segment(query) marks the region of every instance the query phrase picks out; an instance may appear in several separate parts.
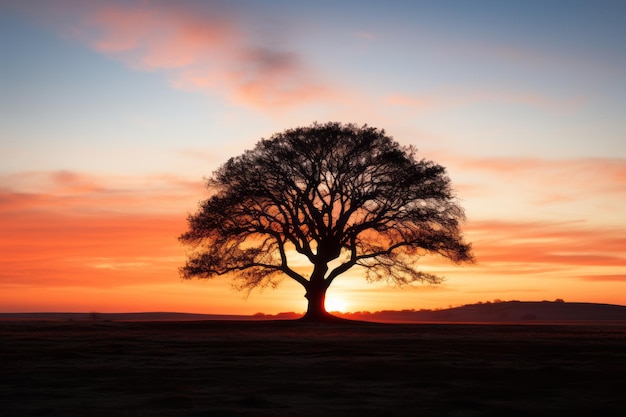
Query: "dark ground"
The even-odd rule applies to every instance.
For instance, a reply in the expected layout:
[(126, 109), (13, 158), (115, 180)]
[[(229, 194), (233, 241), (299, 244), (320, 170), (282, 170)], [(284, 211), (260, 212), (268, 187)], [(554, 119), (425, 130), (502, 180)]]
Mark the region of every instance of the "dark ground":
[(626, 416), (626, 326), (395, 324), (369, 324), (365, 323), (322, 325), (284, 322), (199, 321), (193, 322), (70, 322), (0, 321), (0, 416), (386, 416)]

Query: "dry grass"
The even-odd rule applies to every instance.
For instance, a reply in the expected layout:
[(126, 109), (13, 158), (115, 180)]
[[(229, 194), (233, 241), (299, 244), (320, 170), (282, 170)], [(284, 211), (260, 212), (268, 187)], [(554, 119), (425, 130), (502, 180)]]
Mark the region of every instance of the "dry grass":
[(626, 400), (622, 397), (626, 382), (626, 326), (416, 325), (349, 324), (321, 325), (287, 322), (150, 322), (132, 323), (110, 322), (0, 322), (0, 408), (3, 416), (415, 416), (573, 416), (577, 415), (626, 416)]

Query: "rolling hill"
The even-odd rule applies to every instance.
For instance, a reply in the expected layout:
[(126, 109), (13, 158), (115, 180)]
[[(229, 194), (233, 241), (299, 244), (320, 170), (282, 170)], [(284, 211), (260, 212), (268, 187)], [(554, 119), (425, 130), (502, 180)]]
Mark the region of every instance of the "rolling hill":
[(471, 304), (453, 308), (437, 310), (425, 310), (379, 311), (374, 313), (362, 312), (342, 315), (343, 317), (361, 320), (366, 320), (392, 322), (450, 322), (461, 323), (465, 322), (478, 323), (580, 323), (588, 322), (607, 323), (626, 323), (626, 306), (605, 304), (570, 302), (557, 301), (553, 302), (545, 301), (535, 302), (507, 301)]

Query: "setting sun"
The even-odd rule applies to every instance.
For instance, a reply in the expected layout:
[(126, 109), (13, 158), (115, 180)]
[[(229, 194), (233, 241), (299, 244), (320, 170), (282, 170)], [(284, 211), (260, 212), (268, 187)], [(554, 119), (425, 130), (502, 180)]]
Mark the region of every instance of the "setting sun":
[(350, 304), (345, 298), (337, 295), (328, 294), (325, 300), (325, 306), (327, 311), (332, 312), (347, 312)]

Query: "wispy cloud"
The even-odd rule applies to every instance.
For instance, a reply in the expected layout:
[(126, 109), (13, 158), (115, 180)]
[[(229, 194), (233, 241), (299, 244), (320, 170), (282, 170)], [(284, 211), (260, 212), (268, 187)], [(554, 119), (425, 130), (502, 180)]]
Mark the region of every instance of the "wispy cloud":
[[(469, 237), (473, 244), (482, 270), (502, 273), (504, 269), (510, 269), (513, 274), (516, 268), (523, 270), (538, 268), (550, 272), (556, 269), (566, 268), (571, 272), (581, 267), (613, 267), (626, 272), (626, 256), (623, 250), (626, 245), (626, 230), (622, 229), (596, 227), (583, 222), (527, 222), (482, 221), (469, 223), (467, 227)], [(601, 277), (605, 273), (598, 269), (598, 273)]]
[(184, 227), (184, 216), (162, 214), (158, 215), (102, 213), (82, 216), (71, 216), (43, 210), (3, 216), (0, 225), (3, 231), (0, 245), (3, 255), (0, 273), (0, 285), (21, 286), (59, 286), (111, 287), (149, 282), (167, 282), (176, 277), (176, 268), (182, 261), (184, 252), (176, 240)]
[(194, 181), (167, 175), (127, 176), (99, 175), (69, 171), (55, 171), (53, 172), (21, 172), (0, 176), (0, 213), (14, 213), (32, 210), (84, 214), (98, 212), (150, 213), (159, 212), (170, 212), (188, 209), (191, 203), (202, 197), (204, 186), (203, 181)]
[[(280, 39), (289, 39), (290, 33), (284, 33), (279, 36), (269, 36), (267, 31), (250, 24), (255, 21), (246, 10), (226, 2), (174, 2), (154, 0), (118, 1), (94, 0), (87, 2), (76, 0), (56, 0), (49, 2), (32, 1), (13, 4), (8, 7), (35, 18), (41, 24), (53, 28), (64, 36), (85, 44), (96, 51), (121, 62), (136, 70), (162, 73), (173, 87), (224, 98), (232, 104), (270, 110), (330, 97), (334, 94), (328, 84), (300, 50), (291, 47)], [(295, 30), (291, 24), (289, 30)]]
[(434, 158), (448, 167), (459, 196), (475, 220), (495, 219), (504, 220), (520, 220), (529, 221), (538, 219), (551, 220), (584, 220), (596, 225), (620, 227), (624, 224), (620, 215), (621, 207), (626, 196), (626, 160), (622, 158), (571, 158), (555, 159), (532, 157), (471, 156), (452, 152), (434, 152)]
[(175, 238), (185, 229), (185, 212), (191, 212), (202, 195), (202, 184), (188, 182), (174, 177), (158, 176), (143, 178), (108, 178), (67, 171), (55, 172), (35, 172), (16, 174), (0, 178), (0, 250), (3, 254), (0, 264), (0, 286), (60, 286), (111, 287), (150, 282), (169, 282), (177, 277), (177, 268), (182, 262), (184, 250)]
[(17, 173), (0, 178), (0, 228), (3, 232), (0, 238), (0, 250), (3, 254), (0, 271), (0, 286), (45, 285), (61, 285), (106, 287), (141, 282), (155, 282), (171, 280), (175, 275), (184, 253), (176, 239), (185, 227), (185, 212), (191, 211), (202, 194), (202, 184), (189, 182), (178, 178), (163, 176), (140, 178), (106, 177), (67, 171)]
[(465, 205), (476, 208), (477, 217), (470, 216), (465, 228), (469, 241), (473, 243), (478, 264), (469, 268), (475, 275), (499, 277), (549, 277), (576, 278), (591, 282), (620, 282), (626, 271), (626, 257), (624, 253), (626, 230), (619, 214), (622, 203), (626, 197), (626, 160), (619, 158), (594, 158), (550, 159), (534, 157), (476, 157), (451, 153), (442, 153), (435, 158), (463, 176), (458, 189)]
[(222, 95), (235, 104), (258, 107), (275, 106), (280, 107), (305, 102), (328, 95), (329, 91), (300, 52), (276, 44), (245, 27), (240, 15), (224, 5), (154, 2), (126, 2), (122, 3), (96, 2), (90, 8), (83, 8), (73, 32), (74, 36), (99, 52), (119, 60), (136, 69), (144, 71), (159, 71), (165, 73), (174, 87), (194, 91), (200, 91), (212, 95)]
[[(552, 190), (557, 197), (559, 192), (564, 193), (576, 190), (578, 199), (592, 199), (600, 194), (612, 194), (616, 196), (626, 197), (626, 159), (620, 158), (581, 158), (559, 159), (510, 157), (473, 157), (453, 156), (449, 159), (461, 169), (470, 172), (481, 172), (491, 175), (497, 175), (500, 180), (514, 181), (516, 180), (535, 184), (537, 190)], [(579, 194), (583, 190), (587, 190), (587, 194)]]
[(577, 277), (586, 281), (597, 282), (607, 282), (626, 283), (626, 273), (622, 274), (616, 275), (589, 275), (577, 276)]

